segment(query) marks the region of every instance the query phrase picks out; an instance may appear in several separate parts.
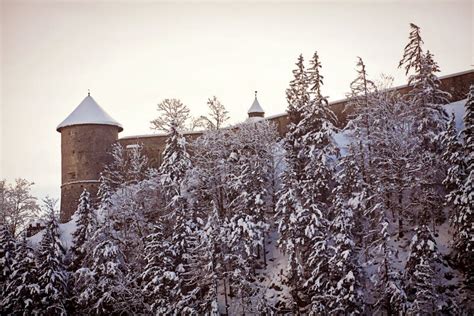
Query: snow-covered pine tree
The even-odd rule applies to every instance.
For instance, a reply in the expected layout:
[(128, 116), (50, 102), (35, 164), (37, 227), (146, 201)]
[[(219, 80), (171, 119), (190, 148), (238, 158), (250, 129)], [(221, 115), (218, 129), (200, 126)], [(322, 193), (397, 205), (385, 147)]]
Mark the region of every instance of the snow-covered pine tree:
[(86, 255), (87, 250), (86, 246), (86, 242), (91, 239), (95, 231), (97, 223), (96, 214), (91, 204), (90, 193), (86, 190), (84, 190), (79, 199), (79, 204), (75, 213), (76, 229), (73, 233), (73, 244), (70, 249), (72, 257), (72, 261), (69, 268), (72, 272), (83, 266), (83, 261)]
[[(222, 224), (216, 207), (214, 206), (208, 217), (201, 236), (201, 248), (202, 254), (203, 272), (199, 287), (203, 290), (200, 304), (200, 310), (204, 313), (214, 316), (219, 315), (219, 307), (218, 303), (219, 297), (219, 284), (224, 272), (223, 265), (224, 260), (222, 250)], [(226, 301), (226, 311), (228, 307)]]
[(458, 138), (454, 113), (452, 115), (446, 130), (442, 135), (442, 139), (441, 139), (444, 150), (442, 157), (448, 168), (447, 175), (443, 182), (444, 185), (448, 193), (446, 197), (448, 203), (452, 204), (460, 194), (460, 190), (462, 183), (466, 176), (465, 173), (466, 166), (465, 165), (465, 159), (463, 151), (463, 147)]
[(420, 69), (422, 56), (423, 52), (422, 47), (423, 41), (420, 33), (420, 29), (416, 24), (410, 23), (411, 30), (409, 36), (409, 43), (405, 47), (403, 56), (399, 63), (398, 68), (405, 67), (406, 76), (413, 68), (417, 73)]
[(289, 128), (295, 132), (297, 124), (301, 121), (302, 117), (303, 109), (308, 104), (310, 97), (308, 93), (309, 82), (308, 79), (308, 74), (304, 66), (304, 62), (303, 55), (300, 55), (296, 64), (296, 68), (293, 72), (294, 79), (290, 82), (289, 87), (286, 91), (286, 94), (288, 105), (287, 111), (289, 120)]
[[(201, 234), (201, 249), (218, 249), (219, 253), (214, 256), (208, 253), (212, 250), (204, 250), (200, 252), (208, 252), (207, 258), (202, 258), (201, 264), (206, 265), (210, 264), (209, 259), (213, 257), (218, 261), (214, 264), (219, 267), (219, 278), (218, 287), (223, 290), (225, 310), (228, 314), (232, 303), (233, 288), (229, 285), (233, 270), (229, 262), (232, 257), (230, 248), (226, 241), (226, 233), (220, 230), (225, 226), (224, 221), (233, 215), (231, 204), (241, 192), (237, 192), (232, 188), (233, 178), (236, 173), (237, 166), (234, 161), (237, 155), (234, 151), (235, 144), (234, 131), (221, 129), (205, 132), (202, 136), (192, 143), (193, 158), (193, 167), (186, 180), (186, 186), (190, 196), (190, 201), (193, 211), (198, 213), (203, 218), (208, 218), (214, 212), (218, 212), (215, 220), (219, 223), (219, 227), (209, 224), (207, 230), (214, 230), (215, 239), (209, 241), (203, 230)], [(210, 281), (203, 280), (204, 284), (200, 285), (205, 297), (212, 300), (213, 294), (206, 289)]]
[(374, 82), (368, 79), (366, 68), (362, 58), (358, 57), (357, 68), (357, 77), (350, 84), (351, 91), (348, 95), (349, 101), (347, 106), (349, 122), (345, 128), (353, 131), (354, 138), (358, 141), (358, 154), (353, 158), (358, 160), (358, 164), (365, 182), (369, 184), (373, 184), (371, 180), (373, 176), (370, 171), (372, 154), (371, 145), (372, 138), (371, 135), (373, 120), (374, 107), (375, 107), (373, 94), (377, 90)]
[(198, 268), (201, 260), (199, 249), (199, 238), (202, 227), (202, 220), (197, 213), (189, 205), (183, 196), (174, 196), (173, 213), (172, 220), (174, 223), (172, 231), (171, 242), (174, 254), (174, 259), (173, 270), (177, 278), (177, 283), (172, 292), (172, 296), (176, 299), (172, 304), (175, 311), (184, 314), (193, 314), (199, 312), (199, 302), (198, 297), (201, 291), (199, 284), (199, 280), (201, 276), (200, 272)]
[(99, 186), (97, 194), (99, 201), (98, 209), (99, 208), (108, 209), (112, 204), (111, 200), (111, 196), (113, 193), (112, 189), (106, 176), (102, 173), (101, 174), (99, 180)]
[(83, 269), (83, 276), (89, 279), (91, 283), (85, 285), (89, 288), (87, 300), (84, 304), (88, 309), (88, 313), (100, 315), (110, 314), (115, 315), (133, 313), (133, 306), (129, 299), (131, 295), (130, 291), (127, 287), (127, 278), (128, 268), (126, 264), (124, 256), (120, 249), (113, 239), (113, 229), (106, 224), (102, 228), (97, 231), (94, 237), (98, 242), (92, 252), (92, 262), (89, 271)]
[(300, 55), (296, 64), (297, 68), (293, 72), (294, 78), (290, 83), (290, 87), (286, 90), (288, 106), (287, 112), (289, 120), (288, 131), (284, 139), (285, 157), (286, 168), (282, 177), (282, 187), (279, 199), (276, 206), (276, 219), (280, 236), (278, 243), (288, 257), (288, 263), (285, 274), (285, 281), (290, 289), (290, 293), (292, 297), (289, 308), (296, 313), (300, 312), (300, 307), (306, 307), (308, 298), (301, 292), (305, 280), (304, 271), (304, 262), (300, 255), (301, 251), (300, 247), (306, 246), (306, 238), (304, 234), (304, 230), (310, 217), (308, 210), (304, 209), (302, 204), (300, 188), (304, 170), (304, 165), (299, 154), (302, 148), (300, 141), (304, 134), (300, 126), (304, 113), (304, 109), (307, 105), (309, 101), (307, 72), (305, 71), (302, 54)]
[(327, 106), (327, 99), (322, 96), (321, 90), (322, 78), (320, 71), (321, 65), (316, 52), (313, 57), (309, 71), (305, 71), (302, 56), (298, 59), (297, 68), (294, 72), (295, 78), (290, 82), (290, 87), (287, 91), (289, 121), (289, 130), (285, 138), (286, 160), (286, 169), (283, 175), (281, 196), (277, 204), (277, 222), (279, 226), (280, 238), (279, 243), (283, 250), (288, 255), (289, 261), (286, 277), (293, 299), (292, 308), (297, 313), (301, 308), (305, 309), (311, 301), (312, 312), (325, 312), (328, 302), (324, 300), (328, 281), (327, 224), (331, 187), (333, 183), (333, 168), (332, 163), (338, 152), (332, 137), (334, 129), (335, 115)]
[[(111, 157), (111, 162), (106, 165), (101, 175), (101, 183), (100, 194), (101, 200), (107, 200), (107, 197), (111, 195), (111, 192), (115, 191), (120, 187), (138, 183), (146, 177), (146, 172), (148, 168), (148, 158), (142, 153), (143, 146), (139, 144), (134, 144), (130, 145), (125, 148), (119, 143), (112, 144)], [(107, 193), (109, 195), (103, 195)]]
[[(199, 255), (197, 251), (199, 239), (198, 232), (202, 221), (184, 196), (184, 187), (183, 183), (186, 173), (191, 168), (191, 161), (187, 149), (186, 140), (178, 129), (177, 125), (171, 122), (169, 133), (162, 163), (158, 171), (159, 178), (166, 200), (167, 217), (172, 228), (169, 233), (159, 237), (163, 239), (160, 245), (156, 234), (147, 247), (165, 247), (165, 256), (163, 260), (171, 263), (150, 270), (153, 266), (149, 266), (149, 274), (154, 274), (157, 280), (165, 280), (165, 285), (158, 288), (157, 293), (151, 290), (153, 285), (148, 285), (148, 290), (152, 298), (160, 295), (158, 303), (153, 305), (153, 309), (161, 312), (172, 311), (179, 313), (190, 314), (198, 312), (196, 298), (201, 289), (196, 285), (199, 271), (195, 269), (196, 262)], [(147, 260), (150, 264), (157, 261), (152, 254), (148, 254)]]
[(463, 149), (461, 154), (464, 159), (458, 163), (463, 165), (465, 169), (465, 176), (454, 199), (454, 213), (451, 219), (451, 223), (454, 228), (454, 255), (456, 260), (463, 268), (466, 279), (465, 283), (467, 288), (474, 289), (474, 264), (472, 259), (474, 256), (474, 242), (472, 236), (474, 236), (474, 194), (474, 144), (474, 85), (471, 84), (467, 102), (465, 106), (464, 125), (464, 129), (461, 134), (463, 138)]
[(0, 293), (3, 293), (2, 298), (4, 295), (6, 286), (7, 286), (9, 276), (12, 272), (12, 267), (15, 255), (16, 241), (13, 237), (7, 225), (3, 221), (0, 224)]
[(33, 249), (28, 245), (28, 241), (25, 234), (19, 243), (18, 243), (15, 256), (11, 270), (8, 283), (0, 305), (2, 311), (7, 314), (24, 315), (39, 315), (43, 309), (41, 302), (40, 287), (38, 284), (38, 274), (36, 258)]
[(227, 265), (232, 271), (232, 285), (241, 300), (241, 313), (256, 312), (253, 308), (258, 295), (259, 289), (255, 281), (258, 277), (257, 270), (262, 268), (266, 264), (265, 247), (265, 239), (270, 225), (267, 213), (269, 197), (269, 182), (272, 164), (272, 151), (277, 135), (274, 127), (270, 122), (262, 121), (261, 122), (240, 124), (232, 136), (231, 144), (233, 152), (232, 158), (227, 161), (234, 166), (230, 181), (230, 187), (237, 195), (235, 199), (231, 201), (228, 216), (225, 221), (225, 233), (230, 252), (228, 257), (231, 262)]
[(111, 157), (111, 162), (105, 166), (103, 171), (101, 174), (101, 181), (104, 187), (106, 186), (109, 190), (114, 190), (125, 183), (127, 179), (127, 171), (129, 168), (129, 162), (126, 156), (126, 151), (120, 143), (112, 144), (112, 148), (110, 153)]
[(337, 176), (337, 180), (338, 184), (334, 191), (333, 216), (330, 226), (330, 230), (333, 242), (332, 250), (331, 252), (332, 256), (329, 261), (330, 280), (328, 294), (331, 298), (328, 304), (330, 313), (338, 314), (343, 313), (352, 315), (361, 314), (363, 310), (362, 306), (359, 264), (357, 258), (356, 244), (354, 239), (355, 217), (362, 216), (364, 207), (364, 193), (360, 177), (360, 171), (352, 155), (346, 155), (339, 164), (340, 170)]
[(64, 262), (65, 250), (60, 239), (59, 225), (55, 207), (56, 201), (48, 197), (44, 199), (44, 206), (47, 219), (46, 226), (43, 237), (40, 244), (39, 254), (38, 281), (41, 291), (42, 310), (48, 314), (61, 315), (66, 315), (66, 301), (68, 296), (67, 281), (67, 274)]
[(410, 105), (410, 110), (415, 118), (415, 127), (422, 141), (423, 148), (432, 152), (440, 154), (441, 147), (438, 138), (440, 133), (444, 131), (448, 116), (442, 105), (449, 103), (450, 94), (440, 89), (441, 82), (436, 75), (440, 70), (437, 64), (433, 59), (433, 55), (428, 51), (424, 53), (421, 46), (423, 43), (420, 33), (420, 28), (414, 24), (410, 24), (412, 30), (409, 38), (409, 42), (405, 48), (404, 54), (399, 64), (399, 68), (404, 66), (407, 74), (413, 69), (415, 74), (410, 76), (408, 82), (412, 89), (407, 95), (408, 104)]
[(175, 253), (172, 245), (166, 238), (163, 232), (163, 225), (157, 223), (152, 234), (148, 235), (146, 239), (145, 257), (146, 265), (141, 276), (143, 283), (143, 293), (145, 301), (152, 312), (156, 314), (168, 314), (173, 312), (173, 306), (174, 298), (170, 294), (175, 289), (177, 279), (174, 270), (174, 263)]
[(327, 99), (321, 94), (322, 78), (320, 71), (321, 65), (317, 52), (315, 52), (310, 62), (309, 76), (310, 92), (311, 98), (309, 107), (306, 107), (301, 125), (305, 129), (305, 133), (301, 140), (303, 148), (299, 155), (308, 159), (304, 167), (301, 185), (302, 189), (303, 207), (308, 209), (311, 217), (309, 222), (305, 229), (305, 234), (309, 241), (310, 247), (307, 254), (303, 254), (306, 272), (311, 274), (306, 284), (311, 300), (311, 308), (313, 312), (324, 312), (328, 303), (325, 296), (329, 280), (328, 269), (328, 259), (329, 255), (327, 246), (328, 232), (328, 224), (332, 188), (334, 180), (334, 159), (340, 154), (332, 135), (337, 130), (333, 124), (337, 121), (334, 113), (329, 109)]
[(179, 130), (177, 124), (171, 123), (168, 137), (166, 141), (166, 146), (163, 155), (163, 160), (158, 170), (162, 187), (168, 204), (172, 204), (174, 196), (179, 196), (181, 192), (181, 184), (187, 171), (191, 166), (191, 162), (189, 154), (187, 150), (187, 141)]
[(381, 314), (394, 315), (405, 313), (407, 308), (407, 299), (405, 291), (401, 283), (403, 278), (398, 270), (394, 267), (393, 260), (395, 255), (390, 242), (389, 221), (386, 215), (388, 211), (384, 208), (384, 204), (381, 200), (377, 202), (372, 210), (378, 215), (378, 224), (379, 232), (378, 237), (372, 244), (380, 259), (378, 261), (377, 276), (375, 284), (375, 297), (376, 301), (374, 307), (376, 312)]
[(434, 284), (434, 277), (435, 271), (433, 267), (434, 262), (437, 258), (437, 250), (436, 241), (427, 225), (422, 225), (416, 229), (410, 247), (410, 252), (405, 269), (405, 283), (407, 295), (411, 303), (407, 312), (417, 315), (423, 313), (437, 313), (436, 299), (437, 297)]

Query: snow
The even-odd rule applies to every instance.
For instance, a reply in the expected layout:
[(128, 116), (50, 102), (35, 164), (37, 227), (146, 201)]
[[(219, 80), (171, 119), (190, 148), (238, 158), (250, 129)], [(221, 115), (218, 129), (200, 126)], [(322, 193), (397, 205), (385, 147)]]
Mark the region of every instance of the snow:
[(464, 128), (463, 123), (463, 118), (465, 111), (464, 107), (467, 101), (467, 99), (457, 101), (446, 105), (445, 108), (446, 111), (450, 116), (453, 112), (455, 116), (456, 128), (459, 131), (463, 129)]
[(85, 124), (89, 124), (110, 125), (119, 127), (119, 131), (123, 131), (122, 125), (115, 120), (101, 108), (93, 98), (89, 95), (84, 98), (84, 99), (68, 117), (56, 127), (58, 132), (63, 128), (69, 126)]
[[(72, 235), (73, 233), (76, 229), (76, 221), (74, 215), (73, 217), (70, 221), (65, 223), (59, 224), (60, 238), (63, 246), (67, 249), (71, 248), (73, 236)], [(41, 242), (44, 233), (44, 229), (43, 229), (36, 234), (30, 237), (29, 239), (33, 247), (37, 248)]]
[(262, 107), (260, 105), (256, 96), (255, 99), (250, 108), (248, 111), (249, 115), (251, 113), (264, 113), (264, 111)]
[(351, 136), (351, 131), (345, 130), (341, 130), (337, 133), (333, 134), (333, 137), (337, 145), (340, 150), (341, 155), (344, 156), (346, 155), (348, 147), (352, 141)]

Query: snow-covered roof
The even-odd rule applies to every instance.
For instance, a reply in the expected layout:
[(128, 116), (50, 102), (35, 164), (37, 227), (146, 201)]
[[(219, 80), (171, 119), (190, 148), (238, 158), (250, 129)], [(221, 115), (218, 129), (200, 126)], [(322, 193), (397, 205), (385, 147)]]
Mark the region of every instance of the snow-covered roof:
[(264, 113), (264, 111), (260, 105), (256, 96), (255, 97), (254, 102), (252, 104), (249, 110), (248, 109), (248, 114), (255, 113)]
[(107, 125), (117, 126), (119, 128), (119, 132), (123, 130), (122, 125), (115, 120), (101, 108), (93, 98), (89, 95), (84, 98), (84, 99), (68, 117), (56, 127), (59, 133), (61, 129), (68, 126), (88, 124)]

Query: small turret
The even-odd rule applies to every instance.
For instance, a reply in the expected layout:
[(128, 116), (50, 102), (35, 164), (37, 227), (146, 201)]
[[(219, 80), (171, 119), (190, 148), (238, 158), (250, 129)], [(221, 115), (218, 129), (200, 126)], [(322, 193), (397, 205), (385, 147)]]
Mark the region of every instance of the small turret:
[(255, 91), (255, 97), (254, 101), (251, 106), (249, 110), (248, 109), (248, 114), (249, 118), (253, 118), (255, 117), (259, 118), (263, 118), (265, 114), (264, 110), (263, 110), (258, 101), (257, 96), (257, 91)]
[(123, 130), (122, 126), (104, 111), (89, 94), (84, 99), (68, 117), (58, 125), (56, 130), (61, 133), (61, 156), (62, 174), (61, 197), (60, 216), (61, 222), (68, 222), (77, 208), (79, 197), (83, 190), (87, 188), (94, 200), (98, 189), (99, 178), (105, 164), (110, 161), (110, 156), (108, 153), (112, 144), (116, 142), (118, 138), (118, 133)]

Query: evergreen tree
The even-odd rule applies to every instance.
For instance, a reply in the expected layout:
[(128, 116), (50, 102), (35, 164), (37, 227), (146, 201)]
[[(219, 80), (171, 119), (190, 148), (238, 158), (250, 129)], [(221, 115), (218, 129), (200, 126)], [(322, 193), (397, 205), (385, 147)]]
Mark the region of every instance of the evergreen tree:
[(72, 259), (70, 270), (74, 271), (83, 266), (83, 261), (86, 255), (86, 242), (91, 239), (96, 228), (97, 222), (96, 216), (91, 204), (89, 191), (84, 190), (80, 196), (78, 208), (75, 213), (76, 225), (76, 229), (73, 233), (73, 246), (71, 247)]
[(183, 181), (186, 171), (190, 169), (191, 163), (190, 157), (187, 151), (187, 144), (186, 140), (178, 129), (177, 125), (172, 123), (170, 128), (169, 135), (166, 141), (166, 146), (163, 155), (163, 161), (159, 168), (158, 172), (160, 176), (160, 179), (163, 190), (168, 203), (173, 203), (172, 199), (176, 196), (179, 196), (181, 191), (181, 182)]
[(352, 156), (350, 155), (343, 158), (340, 164), (341, 169), (337, 175), (338, 185), (335, 189), (335, 193), (333, 207), (333, 218), (331, 222), (331, 233), (334, 245), (331, 258), (329, 259), (330, 283), (328, 294), (330, 295), (331, 299), (329, 306), (331, 313), (361, 314), (362, 310), (362, 301), (359, 293), (360, 289), (360, 280), (359, 266), (357, 259), (356, 245), (353, 237), (353, 233), (355, 225), (354, 217), (363, 213), (359, 210), (363, 208), (363, 194), (362, 185), (358, 168)]
[(18, 244), (14, 261), (11, 270), (3, 301), (1, 301), (2, 311), (8, 314), (23, 315), (34, 315), (39, 314), (42, 309), (41, 302), (41, 295), (40, 287), (37, 283), (38, 279), (38, 274), (36, 258), (33, 250), (28, 244), (26, 237), (25, 235)]
[[(454, 256), (456, 260), (462, 268), (466, 276), (465, 285), (465, 289), (469, 292), (474, 290), (474, 264), (472, 260), (474, 253), (474, 242), (472, 236), (474, 236), (474, 217), (473, 213), (474, 207), (474, 186), (473, 182), (474, 178), (474, 104), (474, 85), (471, 84), (467, 102), (465, 106), (464, 125), (464, 129), (461, 134), (463, 138), (463, 145), (462, 154), (463, 160), (459, 161), (457, 167), (455, 164), (452, 168), (459, 168), (465, 171), (465, 175), (461, 182), (459, 189), (454, 191), (454, 213), (450, 222), (454, 228)], [(469, 294), (464, 294), (468, 301)]]
[[(99, 241), (92, 253), (92, 263), (90, 267), (90, 273), (88, 277), (92, 277), (93, 282), (88, 286), (92, 287), (88, 301), (86, 304), (89, 308), (90, 313), (101, 315), (119, 315), (125, 313), (129, 313), (133, 311), (133, 306), (130, 302), (130, 291), (127, 287), (127, 282), (126, 278), (128, 271), (124, 256), (120, 249), (113, 240), (111, 228), (106, 226), (97, 232), (94, 237)], [(88, 276), (85, 272), (83, 276)]]
[[(311, 61), (310, 76), (304, 69), (302, 56), (298, 59), (297, 68), (294, 72), (295, 77), (287, 91), (289, 122), (289, 130), (285, 138), (286, 155), (285, 159), (287, 167), (283, 175), (283, 182), (280, 199), (277, 204), (277, 220), (281, 236), (279, 242), (289, 259), (287, 274), (287, 281), (292, 292), (294, 312), (301, 308), (306, 308), (311, 297), (313, 312), (324, 312), (327, 304), (325, 293), (327, 289), (328, 276), (327, 229), (327, 216), (329, 205), (329, 196), (333, 180), (333, 158), (338, 154), (336, 146), (332, 138), (332, 133), (335, 129), (333, 125), (335, 118), (334, 114), (327, 106), (327, 100), (322, 95), (321, 90), (322, 78), (319, 72), (321, 66), (316, 52)], [(307, 87), (312, 87), (310, 92)]]
[(216, 207), (213, 207), (212, 213), (210, 213), (203, 230), (201, 248), (202, 253), (203, 273), (200, 287), (203, 289), (201, 305), (201, 311), (210, 315), (219, 315), (218, 300), (219, 281), (223, 276), (224, 269), (223, 264), (224, 260), (222, 250), (222, 224)]
[(284, 140), (286, 168), (282, 177), (282, 188), (279, 199), (276, 206), (276, 219), (280, 235), (279, 244), (287, 255), (288, 261), (285, 275), (287, 284), (289, 287), (293, 302), (291, 302), (293, 312), (298, 312), (300, 305), (307, 305), (307, 299), (301, 292), (304, 281), (304, 262), (300, 255), (301, 250), (300, 247), (306, 244), (306, 238), (304, 235), (304, 228), (311, 217), (308, 210), (304, 209), (301, 200), (301, 192), (299, 191), (304, 165), (299, 156), (299, 153), (302, 148), (300, 141), (304, 134), (300, 127), (299, 127), (304, 115), (304, 109), (309, 101), (307, 74), (304, 67), (303, 56), (300, 55), (296, 64), (297, 68), (293, 72), (294, 78), (290, 83), (290, 88), (286, 91), (287, 96), (288, 108), (287, 110), (289, 119), (288, 130)]
[(401, 283), (402, 279), (399, 271), (396, 270), (392, 262), (394, 257), (395, 253), (391, 247), (390, 241), (389, 224), (386, 214), (387, 211), (383, 208), (383, 203), (376, 203), (373, 211), (378, 214), (378, 219), (379, 231), (378, 238), (374, 240), (373, 245), (378, 255), (380, 256), (379, 265), (377, 269), (377, 279), (375, 283), (375, 298), (376, 296), (375, 311), (380, 314), (384, 312), (388, 315), (402, 314), (406, 312), (407, 306), (407, 299), (405, 291)]
[(4, 295), (8, 281), (9, 276), (12, 272), (12, 267), (14, 259), (15, 254), (16, 242), (11, 233), (9, 228), (2, 222), (0, 225), (0, 274), (0, 292)]
[(406, 286), (409, 299), (412, 301), (408, 312), (413, 314), (428, 313), (436, 313), (437, 309), (435, 301), (437, 297), (434, 284), (434, 276), (435, 272), (433, 266), (434, 262), (437, 258), (437, 249), (436, 242), (429, 229), (426, 225), (416, 228), (410, 248), (410, 252), (405, 269), (405, 274)]
[(416, 129), (422, 140), (423, 149), (439, 154), (440, 148), (438, 141), (439, 134), (444, 131), (447, 118), (443, 105), (449, 102), (450, 94), (440, 89), (440, 81), (435, 74), (440, 71), (437, 64), (433, 59), (433, 55), (428, 51), (424, 54), (421, 46), (423, 43), (420, 33), (420, 28), (414, 24), (410, 24), (412, 29), (409, 39), (410, 40), (405, 49), (403, 57), (399, 64), (399, 68), (404, 66), (407, 74), (413, 69), (415, 74), (410, 76), (408, 81), (412, 89), (407, 96), (412, 114), (416, 119), (415, 124)]
[(62, 315), (66, 315), (66, 300), (68, 296), (67, 285), (67, 277), (66, 268), (64, 262), (65, 250), (60, 239), (59, 225), (56, 213), (55, 205), (56, 201), (47, 197), (44, 201), (45, 205), (45, 209), (47, 216), (46, 228), (40, 244), (39, 255), (38, 280), (41, 291), (41, 300), (44, 311), (49, 314)]
[[(169, 222), (172, 228), (168, 233), (158, 232), (150, 236), (147, 246), (147, 266), (143, 274), (145, 282), (145, 287), (149, 300), (156, 300), (150, 307), (155, 311), (162, 313), (176, 312), (186, 314), (196, 313), (198, 309), (196, 298), (201, 289), (197, 285), (198, 272), (195, 268), (198, 260), (197, 250), (199, 241), (198, 231), (201, 221), (198, 215), (190, 206), (184, 196), (184, 183), (186, 172), (191, 168), (191, 161), (186, 146), (186, 140), (172, 121), (163, 157), (163, 161), (158, 171), (166, 202), (166, 208), (169, 218)], [(148, 252), (154, 249), (161, 249), (161, 255)]]
[(235, 133), (232, 142), (233, 156), (228, 162), (234, 166), (230, 181), (230, 188), (238, 194), (231, 203), (227, 218), (224, 223), (229, 249), (229, 257), (230, 261), (228, 266), (232, 272), (232, 285), (237, 291), (241, 299), (242, 313), (251, 312), (257, 312), (253, 308), (255, 301), (260, 295), (258, 286), (252, 285), (259, 276), (257, 270), (266, 264), (265, 245), (265, 240), (269, 227), (269, 221), (266, 214), (269, 198), (269, 183), (272, 161), (272, 149), (276, 138), (276, 134), (273, 126), (267, 122), (241, 124)]
[(372, 144), (372, 129), (374, 108), (376, 107), (374, 95), (377, 90), (373, 81), (369, 80), (365, 65), (362, 59), (358, 56), (357, 71), (357, 78), (352, 81), (350, 85), (351, 91), (348, 96), (349, 100), (347, 108), (350, 112), (348, 116), (350, 120), (345, 128), (353, 131), (354, 138), (358, 140), (358, 155), (354, 155), (354, 159), (358, 159), (358, 164), (365, 182), (371, 185), (373, 176), (370, 171), (371, 165), (372, 152), (371, 148)]
[(442, 144), (445, 149), (442, 157), (448, 167), (447, 175), (443, 182), (443, 184), (448, 192), (446, 198), (448, 203), (454, 203), (460, 194), (460, 189), (462, 185), (462, 182), (465, 177), (465, 169), (466, 169), (462, 145), (458, 139), (458, 135), (455, 124), (455, 117), (453, 113), (449, 122), (447, 129), (442, 136)]
[(176, 275), (174, 272), (174, 261), (175, 255), (173, 247), (170, 242), (166, 239), (162, 225), (157, 224), (153, 233), (147, 236), (145, 252), (146, 265), (143, 273), (141, 277), (144, 285), (143, 292), (146, 302), (153, 313), (158, 314), (168, 314), (173, 312), (173, 308), (172, 304), (175, 298), (170, 295), (176, 286)]
[(112, 144), (111, 157), (111, 162), (106, 165), (101, 175), (100, 181), (99, 196), (101, 200), (107, 202), (111, 194), (118, 189), (128, 185), (136, 184), (145, 178), (148, 164), (148, 158), (142, 154), (143, 146), (138, 144), (134, 144), (130, 145), (125, 148), (119, 143)]
[(403, 56), (399, 63), (398, 68), (405, 67), (406, 76), (412, 68), (415, 72), (419, 72), (421, 67), (421, 63), (423, 51), (422, 48), (423, 41), (420, 33), (420, 29), (416, 24), (410, 23), (411, 30), (409, 36), (409, 43), (405, 47)]

